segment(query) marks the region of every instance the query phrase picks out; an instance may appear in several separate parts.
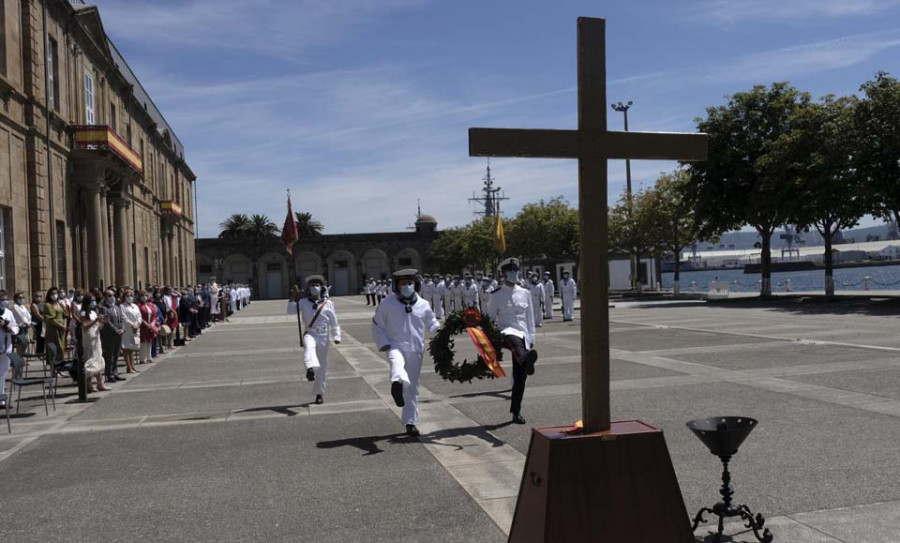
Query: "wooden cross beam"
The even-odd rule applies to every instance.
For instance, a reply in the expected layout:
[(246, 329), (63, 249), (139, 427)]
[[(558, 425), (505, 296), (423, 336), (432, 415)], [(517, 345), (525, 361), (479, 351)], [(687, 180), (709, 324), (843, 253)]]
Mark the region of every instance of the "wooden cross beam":
[(469, 129), (470, 156), (557, 158), (575, 158), (579, 160), (579, 207), (581, 230), (580, 269), (581, 286), (582, 407), (585, 434), (610, 429), (609, 345), (607, 212), (607, 159), (637, 159), (703, 161), (707, 155), (707, 136), (703, 134), (616, 132), (607, 130), (606, 66), (605, 61), (605, 19), (578, 18), (578, 130), (530, 130), (474, 128)]

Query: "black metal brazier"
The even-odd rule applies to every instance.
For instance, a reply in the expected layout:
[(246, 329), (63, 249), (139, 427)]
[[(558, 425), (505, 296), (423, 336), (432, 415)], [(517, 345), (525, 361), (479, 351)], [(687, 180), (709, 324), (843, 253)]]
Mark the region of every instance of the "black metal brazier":
[(732, 456), (736, 454), (740, 446), (758, 423), (756, 419), (745, 417), (712, 417), (712, 418), (692, 420), (687, 423), (688, 428), (707, 446), (711, 453), (719, 457), (723, 465), (721, 495), (723, 499), (711, 508), (705, 507), (701, 508), (693, 520), (693, 531), (697, 528), (700, 522), (705, 522), (704, 514), (708, 512), (718, 517), (718, 530), (713, 539), (715, 543), (720, 542), (724, 529), (724, 519), (734, 517), (739, 517), (746, 522), (746, 527), (752, 529), (756, 538), (762, 543), (771, 543), (774, 538), (769, 529), (764, 528), (765, 520), (762, 514), (753, 514), (747, 505), (732, 505), (734, 490), (731, 484), (731, 477), (728, 467)]

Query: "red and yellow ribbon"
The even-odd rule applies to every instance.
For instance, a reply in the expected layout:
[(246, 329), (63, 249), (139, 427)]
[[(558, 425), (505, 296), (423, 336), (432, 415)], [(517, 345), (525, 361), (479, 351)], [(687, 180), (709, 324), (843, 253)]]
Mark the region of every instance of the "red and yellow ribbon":
[(468, 327), (466, 329), (476, 348), (479, 354), (482, 358), (495, 377), (506, 377), (506, 374), (498, 362), (497, 354), (491, 342), (483, 330), (473, 327)]

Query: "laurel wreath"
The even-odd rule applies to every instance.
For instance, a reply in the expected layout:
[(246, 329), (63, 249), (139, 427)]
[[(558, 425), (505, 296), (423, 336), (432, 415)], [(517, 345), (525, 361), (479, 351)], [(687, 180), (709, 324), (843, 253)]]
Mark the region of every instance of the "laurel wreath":
[(434, 360), (435, 372), (445, 380), (452, 382), (471, 383), (473, 379), (495, 379), (494, 375), (480, 355), (473, 362), (465, 359), (460, 363), (455, 363), (455, 336), (464, 333), (465, 329), (471, 327), (477, 327), (484, 331), (498, 356), (498, 361), (502, 359), (502, 353), (503, 337), (499, 329), (491, 318), (474, 308), (469, 308), (463, 311), (454, 312), (447, 315), (443, 326), (429, 342), (429, 352)]

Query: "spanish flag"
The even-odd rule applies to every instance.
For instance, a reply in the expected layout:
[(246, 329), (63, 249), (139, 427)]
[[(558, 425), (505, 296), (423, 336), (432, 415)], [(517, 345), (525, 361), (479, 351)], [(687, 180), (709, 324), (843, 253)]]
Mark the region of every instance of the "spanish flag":
[(501, 255), (506, 252), (506, 243), (501, 213), (500, 215), (499, 211), (496, 215), (497, 218), (496, 223), (494, 241), (494, 246), (497, 252)]

